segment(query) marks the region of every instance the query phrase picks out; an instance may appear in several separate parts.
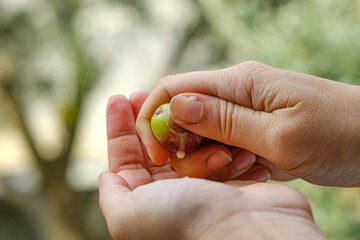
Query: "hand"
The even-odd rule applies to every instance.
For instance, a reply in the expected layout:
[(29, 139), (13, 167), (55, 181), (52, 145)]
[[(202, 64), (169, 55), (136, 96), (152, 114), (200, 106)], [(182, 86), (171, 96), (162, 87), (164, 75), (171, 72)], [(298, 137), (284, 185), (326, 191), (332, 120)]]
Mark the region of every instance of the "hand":
[[(169, 159), (164, 160), (165, 166), (160, 167), (151, 161), (147, 152), (151, 146), (146, 150), (136, 134), (136, 130), (133, 125), (142, 104), (148, 96), (147, 92), (138, 91), (131, 95), (130, 102), (123, 97), (119, 96), (111, 100), (108, 105), (108, 121), (109, 155), (110, 158), (118, 156), (120, 153), (116, 150), (118, 144), (129, 144), (137, 146), (137, 152), (141, 152), (142, 156), (141, 161), (138, 159), (132, 159), (133, 155), (129, 155), (131, 159), (125, 161), (131, 163), (135, 163), (138, 167), (140, 162), (151, 174), (154, 171), (171, 171), (172, 176), (178, 175), (183, 176), (188, 176), (202, 178), (206, 178), (219, 181), (241, 178), (241, 174), (245, 172), (254, 164), (256, 157), (253, 153), (237, 148), (228, 148), (222, 144), (209, 143), (199, 148), (196, 152), (188, 154), (184, 159), (178, 159), (174, 153), (170, 155), (171, 162), (177, 171), (176, 175), (171, 167)], [(261, 181), (266, 181), (269, 177), (268, 171), (263, 167), (255, 165), (250, 173), (247, 173), (247, 179)], [(124, 132), (123, 128), (131, 129), (132, 137), (128, 140), (119, 143), (118, 138), (119, 134)], [(118, 114), (119, 108), (129, 110), (121, 115)], [(120, 170), (114, 166), (110, 165), (110, 170)], [(124, 121), (123, 119), (128, 119), (123, 124), (124, 126), (118, 124)], [(146, 181), (149, 182), (152, 177), (148, 177)], [(166, 178), (169, 178), (167, 173)], [(138, 170), (143, 171), (144, 169)]]
[(308, 203), (302, 195), (295, 190), (282, 185), (269, 183), (256, 183), (252, 184), (239, 181), (240, 180), (229, 182), (230, 186), (222, 183), (199, 179), (178, 179), (162, 180), (141, 186), (132, 191), (129, 187), (129, 181), (134, 180), (123, 178), (113, 173), (107, 172), (101, 175), (99, 183), (101, 208), (107, 222), (109, 230), (114, 240), (140, 240), (145, 239), (149, 240), (170, 239), (174, 240), (201, 239), (298, 239), (326, 239), (314, 222), (311, 213)]
[[(149, 94), (145, 92), (139, 91), (131, 95), (130, 100), (128, 100), (123, 96), (114, 96), (109, 100), (107, 112), (108, 150), (110, 171), (119, 173), (122, 177), (141, 176), (141, 178), (137, 177), (132, 177), (137, 182), (130, 182), (130, 188), (133, 189), (137, 186), (149, 183), (155, 180), (173, 178), (178, 177), (178, 173), (174, 171), (168, 160), (163, 166), (155, 165), (150, 159), (147, 151), (138, 136), (135, 127), (135, 120), (143, 103)], [(185, 159), (180, 160), (172, 153), (172, 157), (178, 160), (178, 168), (180, 175), (184, 172), (190, 176), (204, 178), (208, 178), (220, 181), (234, 179), (251, 167), (255, 161), (255, 155), (247, 151), (236, 148), (229, 149), (222, 145), (216, 144), (208, 144), (194, 153), (187, 155)], [(261, 181), (266, 181), (268, 177), (266, 172), (262, 172), (260, 168), (250, 179)]]
[(110, 99), (107, 114), (108, 130), (109, 164), (110, 172), (105, 172), (99, 177), (100, 205), (108, 225), (110, 233), (115, 240), (158, 239), (240, 239), (270, 239), (324, 239), (323, 235), (314, 223), (309, 205), (305, 198), (295, 190), (278, 184), (231, 181), (226, 184), (197, 179), (176, 179), (160, 180), (170, 178), (176, 178), (177, 174), (172, 170), (169, 164), (158, 166), (154, 165), (147, 155), (135, 131), (135, 119), (138, 111), (147, 94), (142, 92), (132, 95), (129, 102), (124, 96), (117, 96)]
[[(166, 102), (171, 102), (172, 117), (181, 126), (202, 136), (236, 147), (245, 149), (258, 155), (257, 163), (265, 167), (270, 171), (272, 179), (283, 180), (288, 179), (289, 175), (302, 178), (310, 182), (323, 185), (352, 186), (360, 186), (360, 87), (345, 84), (307, 75), (274, 68), (255, 62), (246, 62), (233, 67), (216, 71), (202, 72), (195, 72), (171, 76), (162, 79), (150, 95), (141, 110), (137, 124), (137, 130), (145, 146), (149, 147), (149, 153), (157, 164), (162, 164), (169, 156), (169, 152), (160, 146), (152, 135), (150, 127), (150, 119), (156, 107)], [(246, 178), (246, 172), (241, 178)]]

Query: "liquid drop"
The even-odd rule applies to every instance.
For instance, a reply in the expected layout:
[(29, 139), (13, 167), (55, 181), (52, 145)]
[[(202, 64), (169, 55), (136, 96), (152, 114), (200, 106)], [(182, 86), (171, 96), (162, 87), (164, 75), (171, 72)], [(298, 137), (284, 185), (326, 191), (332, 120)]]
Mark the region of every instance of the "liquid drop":
[(185, 152), (183, 151), (177, 151), (176, 154), (177, 158), (181, 159), (185, 157)]

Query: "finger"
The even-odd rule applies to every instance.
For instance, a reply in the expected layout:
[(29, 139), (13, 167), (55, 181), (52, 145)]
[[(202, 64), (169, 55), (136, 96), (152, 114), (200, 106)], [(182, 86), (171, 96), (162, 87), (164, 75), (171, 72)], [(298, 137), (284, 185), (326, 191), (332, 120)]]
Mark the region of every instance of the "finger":
[(236, 180), (249, 180), (261, 182), (264, 182), (270, 179), (271, 178), (270, 171), (265, 167), (257, 163), (255, 163), (250, 169), (243, 174), (239, 176)]
[(241, 110), (244, 112), (250, 112), (252, 106), (251, 95), (252, 84), (255, 79), (263, 78), (261, 73), (271, 68), (263, 64), (250, 62), (241, 64), (231, 68), (216, 71), (200, 72), (194, 72), (170, 76), (160, 81), (158, 85), (146, 100), (142, 109), (139, 114), (139, 118), (137, 122), (137, 129), (140, 137), (145, 145), (149, 150), (150, 157), (157, 163), (162, 164), (166, 162), (170, 153), (159, 144), (155, 139), (151, 131), (150, 124), (151, 117), (157, 107), (164, 103), (170, 102), (171, 98), (181, 93), (192, 92), (200, 93), (219, 97), (230, 102), (236, 102), (244, 108), (250, 108), (246, 110)]
[(133, 164), (131, 165), (136, 165), (143, 166), (142, 158), (143, 159), (139, 140), (136, 133), (134, 116), (132, 108), (130, 102), (123, 96), (115, 96), (109, 99), (107, 110), (107, 127), (108, 143), (109, 165), (109, 170), (115, 173), (122, 169), (123, 166)]
[(112, 211), (125, 197), (131, 191), (128, 184), (125, 179), (111, 172), (104, 172), (98, 177), (99, 197), (99, 202), (101, 210), (105, 218), (108, 219)]
[(242, 148), (235, 147), (231, 147), (230, 150), (232, 154), (232, 156), (234, 156), (235, 157), (239, 152), (243, 150)]
[(272, 180), (283, 181), (288, 181), (296, 179), (297, 178), (283, 171), (278, 167), (274, 164), (265, 159), (265, 158), (258, 156), (257, 161), (257, 162), (265, 167), (269, 170), (271, 177)]
[(149, 95), (150, 94), (145, 91), (137, 91), (133, 93), (132, 93), (129, 100), (132, 106), (135, 119), (137, 119), (138, 114), (141, 108), (141, 107), (146, 99)]
[(250, 169), (253, 164), (254, 164), (256, 159), (256, 155), (252, 153), (245, 150), (240, 150), (235, 154), (237, 155), (234, 155), (232, 163), (227, 165), (222, 169), (219, 171), (209, 176), (208, 179), (216, 181), (220, 181), (222, 182), (237, 178), (238, 177), (245, 172)]
[(231, 181), (227, 181), (223, 183), (234, 187), (237, 188), (245, 187), (253, 184), (260, 183), (256, 181), (254, 181), (248, 180), (250, 181), (242, 180), (229, 180)]
[[(134, 114), (134, 118), (136, 119), (141, 108), (144, 102), (148, 96), (149, 95), (147, 92), (143, 91), (136, 91), (130, 95), (130, 103), (131, 103)], [(140, 140), (140, 143), (144, 159), (145, 167), (148, 169), (150, 169), (155, 166), (153, 162), (150, 159), (146, 149)]]
[[(151, 176), (154, 181), (164, 179), (177, 178), (178, 176), (174, 170), (172, 170), (170, 163), (160, 166), (155, 165), (148, 156), (147, 151), (144, 145), (140, 142), (141, 147), (144, 158), (145, 166), (151, 175)], [(139, 112), (144, 101), (145, 101), (149, 94), (147, 92), (143, 91), (137, 91), (130, 95), (130, 100), (133, 110), (135, 119), (136, 119)]]
[(154, 182), (155, 181), (165, 179), (177, 178), (179, 177), (177, 173), (175, 172), (171, 166), (170, 161), (169, 159), (168, 162), (160, 166), (155, 164), (149, 157), (146, 149), (144, 145), (141, 142), (141, 145), (144, 157), (145, 165), (146, 168), (150, 174)]
[[(151, 121), (152, 111), (150, 118), (146, 119), (141, 117), (142, 113), (141, 115), (142, 110), (141, 109), (136, 122), (136, 128), (140, 138), (144, 145), (147, 150), (148, 157), (151, 159), (154, 164), (158, 165), (162, 165), (167, 163), (169, 159), (170, 155), (170, 152), (163, 147), (161, 145), (156, 139), (153, 134), (150, 125)], [(145, 110), (146, 107), (141, 108)]]
[(128, 183), (131, 189), (133, 189), (144, 184), (151, 182), (152, 180), (150, 175), (144, 167), (144, 160), (139, 139), (136, 133), (134, 115), (130, 102), (123, 96), (115, 96), (110, 98), (107, 109), (107, 120), (108, 142), (109, 171), (116, 173), (124, 178)]
[(231, 153), (229, 149), (222, 145), (216, 144), (208, 144), (204, 145), (194, 152), (186, 154), (186, 156), (182, 159), (177, 158), (176, 154), (174, 153), (171, 154), (171, 163), (173, 167), (180, 177), (188, 176), (189, 177), (206, 178), (211, 174), (221, 169), (232, 161)]
[(175, 96), (171, 101), (170, 106), (173, 119), (179, 125), (199, 135), (230, 145), (244, 148), (257, 154), (270, 154), (272, 150), (272, 139), (268, 138), (269, 134), (265, 134), (271, 129), (271, 125), (275, 120), (275, 116), (266, 112), (256, 111), (225, 100), (220, 98), (202, 94), (186, 93)]
[[(150, 159), (146, 149), (144, 145), (140, 142), (141, 147), (144, 158), (145, 166), (150, 172), (152, 176), (153, 180), (165, 179), (178, 177), (176, 173), (172, 170), (170, 164), (162, 165), (164, 166), (159, 166), (155, 165), (153, 161)], [(149, 95), (147, 92), (143, 91), (137, 91), (130, 95), (130, 102), (132, 106), (134, 114), (135, 119), (136, 119), (142, 105), (148, 96)]]

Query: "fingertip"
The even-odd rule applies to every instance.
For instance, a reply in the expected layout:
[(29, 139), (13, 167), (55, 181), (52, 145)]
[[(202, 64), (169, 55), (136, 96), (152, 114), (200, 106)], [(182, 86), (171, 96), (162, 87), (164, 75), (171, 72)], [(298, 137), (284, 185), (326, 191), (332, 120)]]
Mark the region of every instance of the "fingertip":
[(246, 150), (244, 150), (237, 152), (234, 156), (234, 161), (233, 165), (235, 172), (243, 172), (244, 169), (248, 169), (255, 163), (256, 159), (256, 155)]
[(163, 165), (167, 163), (170, 157), (170, 152), (162, 147), (155, 139), (151, 140), (153, 141), (151, 145), (150, 143), (148, 149), (147, 147), (147, 152), (149, 157), (155, 165)]
[(124, 135), (129, 134), (135, 134), (135, 129), (134, 125), (135, 121), (133, 111), (131, 104), (127, 98), (123, 95), (117, 95), (110, 98), (108, 103), (106, 116), (108, 140)]
[(131, 103), (133, 110), (135, 119), (137, 119), (137, 117), (143, 104), (148, 96), (149, 96), (149, 93), (145, 91), (139, 90), (140, 91), (133, 92), (130, 96), (129, 100)]
[(202, 104), (199, 100), (196, 94), (191, 94), (183, 93), (185, 94), (180, 94), (173, 97), (170, 102), (171, 115), (175, 122), (181, 124), (194, 124), (199, 122), (203, 114), (203, 111)]
[(120, 95), (115, 95), (111, 96), (108, 100), (107, 107), (107, 115), (108, 115), (114, 112), (113, 110), (117, 108), (118, 103), (124, 101), (128, 101), (126, 97), (124, 95), (118, 94)]
[(238, 178), (236, 179), (243, 180), (251, 180), (261, 182), (266, 182), (266, 181), (271, 179), (271, 175), (269, 170), (265, 167), (259, 164), (254, 164), (248, 171), (243, 174)]
[(201, 147), (195, 151), (191, 153), (186, 154), (184, 158), (182, 159), (177, 158), (176, 154), (172, 153), (170, 156), (171, 164), (175, 170), (180, 176), (184, 176), (201, 178), (205, 178), (215, 172), (219, 170), (232, 161), (231, 154), (230, 150), (224, 146), (219, 144), (208, 144)]
[(232, 148), (231, 151), (233, 155), (233, 158), (232, 163), (227, 165), (219, 171), (216, 172), (208, 177), (208, 179), (222, 182), (227, 181), (232, 179), (236, 179), (244, 173), (248, 171), (253, 165), (256, 159), (256, 155), (252, 153), (240, 148), (236, 149)]
[(109, 100), (119, 97), (124, 98), (125, 98), (127, 97), (123, 94), (115, 94), (111, 96), (110, 96)]
[(210, 155), (207, 160), (206, 166), (210, 172), (214, 172), (222, 168), (226, 165), (232, 161), (232, 156), (226, 153), (222, 150), (218, 150)]
[(113, 104), (115, 102), (119, 101), (120, 99), (124, 100), (125, 99), (127, 100), (126, 96), (122, 94), (116, 94), (111, 96), (110, 96), (108, 100), (108, 104), (111, 104), (109, 103)]
[(133, 94), (132, 92), (129, 99), (131, 100), (132, 99), (144, 98), (145, 96), (145, 98), (150, 94), (146, 91), (142, 90), (136, 90), (138, 91), (134, 91)]
[(234, 158), (239, 152), (243, 150), (242, 148), (237, 147), (233, 147), (231, 148), (230, 149), (231, 153)]
[(252, 184), (257, 183), (257, 181), (247, 180), (228, 180), (230, 181), (226, 181), (223, 183), (237, 188), (244, 187), (245, 187)]

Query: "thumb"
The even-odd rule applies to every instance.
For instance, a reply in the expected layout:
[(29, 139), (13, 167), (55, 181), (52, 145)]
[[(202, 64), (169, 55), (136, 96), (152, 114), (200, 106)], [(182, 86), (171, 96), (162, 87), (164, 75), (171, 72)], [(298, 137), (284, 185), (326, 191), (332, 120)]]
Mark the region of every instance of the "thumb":
[(114, 213), (114, 209), (125, 199), (127, 194), (132, 193), (126, 180), (120, 176), (114, 173), (110, 172), (104, 172), (98, 177), (99, 197), (99, 202), (100, 208), (105, 218), (110, 222), (112, 217)]
[(246, 149), (252, 152), (263, 156), (271, 153), (271, 146), (274, 146), (270, 131), (274, 122), (274, 116), (270, 113), (262, 111), (258, 111), (212, 96), (202, 94), (188, 93), (180, 94), (171, 99), (170, 106), (172, 117), (177, 124), (188, 130), (204, 137), (208, 138), (230, 145)]

